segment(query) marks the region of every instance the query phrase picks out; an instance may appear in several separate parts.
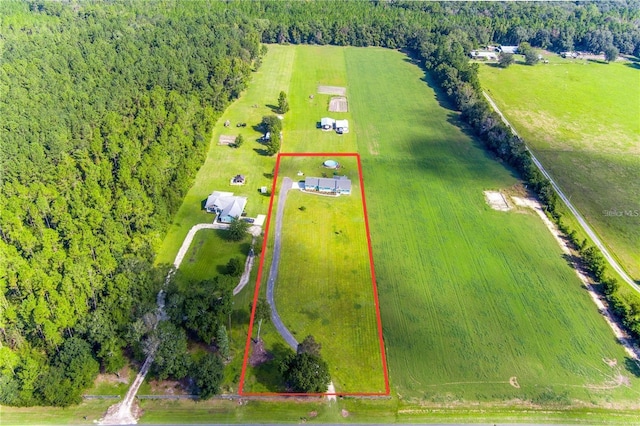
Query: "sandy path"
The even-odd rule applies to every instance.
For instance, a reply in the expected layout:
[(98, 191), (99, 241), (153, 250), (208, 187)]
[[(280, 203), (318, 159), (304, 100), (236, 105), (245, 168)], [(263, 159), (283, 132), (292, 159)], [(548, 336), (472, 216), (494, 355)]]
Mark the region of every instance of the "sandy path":
[[(574, 270), (587, 289), (589, 294), (601, 313), (602, 313), (618, 340), (623, 346), (625, 350), (636, 362), (640, 361), (640, 349), (633, 345), (632, 341), (622, 329), (618, 325), (607, 306), (594, 289), (589, 278), (578, 268), (574, 265)], [(552, 221), (545, 214), (541, 206), (536, 200), (517, 197), (512, 197), (515, 204), (531, 208), (538, 214), (552, 234), (565, 254), (572, 255), (565, 239)]]
[(238, 285), (234, 288), (233, 293), (234, 296), (240, 293), (249, 281), (251, 271), (255, 258), (255, 254), (253, 250), (253, 246), (255, 242), (255, 235), (252, 240), (252, 243), (250, 252), (245, 263), (245, 267), (243, 273), (241, 277)]
[[(549, 181), (558, 195), (573, 214), (581, 226), (601, 252), (603, 256), (615, 271), (621, 276), (624, 281), (632, 287), (635, 291), (640, 292), (640, 287), (625, 271), (617, 262), (610, 253), (597, 235), (556, 183), (543, 166), (525, 144), (525, 147), (530, 154), (533, 162), (540, 171)], [(486, 92), (482, 92), (484, 96), (498, 115), (499, 115), (504, 123), (510, 128), (514, 135), (521, 139), (516, 131)]]

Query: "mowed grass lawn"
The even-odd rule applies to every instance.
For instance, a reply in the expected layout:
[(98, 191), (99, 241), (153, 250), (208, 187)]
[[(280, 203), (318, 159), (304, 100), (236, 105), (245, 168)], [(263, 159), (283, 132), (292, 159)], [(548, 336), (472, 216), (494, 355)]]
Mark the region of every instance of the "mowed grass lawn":
[[(346, 65), (355, 131), (362, 162), (385, 340), (392, 386), (402, 397), (416, 397), (431, 401), (527, 399), (551, 404), (575, 398), (589, 402), (637, 399), (640, 383), (625, 367), (626, 355), (564, 258), (560, 249), (538, 217), (532, 214), (494, 212), (485, 203), (482, 190), (506, 188), (517, 182), (511, 172), (492, 158), (459, 126), (458, 115), (439, 104), (439, 96), (423, 81), (424, 73), (399, 52), (377, 49), (347, 49)], [(631, 385), (601, 389), (615, 381), (616, 374), (622, 374)], [(611, 369), (602, 358), (617, 359), (618, 365)], [(516, 376), (519, 388), (509, 385), (510, 378)]]
[[(352, 194), (332, 197), (306, 193), (296, 190), (289, 191), (283, 218), (281, 257), (277, 280), (275, 284), (275, 302), (284, 323), (300, 342), (309, 334), (322, 344), (321, 354), (328, 362), (331, 375), (337, 391), (352, 393), (356, 392), (385, 393), (384, 374), (379, 340), (363, 206), (361, 197), (356, 157), (335, 157), (344, 167), (337, 173), (350, 177), (352, 184)], [(279, 182), (286, 176), (298, 181), (297, 171), (302, 171), (307, 176), (331, 176), (331, 171), (320, 166), (323, 159), (315, 157), (282, 157), (279, 173)], [(272, 223), (269, 238), (273, 238), (276, 225)]]
[[(558, 59), (551, 63), (532, 67), (518, 64), (505, 69), (484, 65), (480, 67), (480, 76), (483, 85), (508, 119), (512, 123), (567, 195), (599, 234), (628, 272), (635, 280), (640, 281), (640, 199), (640, 69), (636, 63), (605, 63)], [(604, 212), (613, 210), (621, 212), (608, 215)]]

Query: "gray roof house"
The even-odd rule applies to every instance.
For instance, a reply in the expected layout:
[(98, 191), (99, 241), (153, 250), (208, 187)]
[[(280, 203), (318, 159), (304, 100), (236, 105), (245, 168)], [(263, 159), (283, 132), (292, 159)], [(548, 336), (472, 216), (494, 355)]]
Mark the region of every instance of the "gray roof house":
[(305, 191), (335, 194), (339, 195), (342, 194), (351, 194), (351, 181), (345, 176), (337, 176), (330, 178), (308, 177), (305, 180), (304, 187)]

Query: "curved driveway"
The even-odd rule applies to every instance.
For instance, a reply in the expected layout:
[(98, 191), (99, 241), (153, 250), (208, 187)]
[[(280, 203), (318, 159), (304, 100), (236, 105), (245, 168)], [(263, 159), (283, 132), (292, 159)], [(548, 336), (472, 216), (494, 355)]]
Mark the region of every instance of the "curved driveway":
[[(640, 287), (626, 272), (613, 257), (600, 239), (583, 217), (573, 205), (553, 179), (538, 160), (533, 153), (525, 144), (525, 146), (531, 155), (532, 161), (544, 176), (548, 179), (560, 198), (568, 207), (584, 230), (599, 249), (604, 257), (615, 271), (620, 275), (625, 282), (638, 292), (640, 292)], [(492, 107), (516, 136), (521, 139), (514, 128), (507, 120), (487, 93), (483, 91), (483, 94)]]
[(274, 298), (274, 285), (277, 278), (278, 268), (280, 259), (281, 241), (280, 241), (284, 208), (288, 192), (292, 187), (292, 182), (290, 178), (285, 177), (281, 186), (278, 201), (278, 205), (275, 220), (275, 233), (272, 260), (269, 271), (269, 275), (267, 283), (267, 301), (271, 308), (271, 319), (276, 328), (279, 333), (294, 350), (297, 350), (298, 343), (295, 338), (283, 323), (276, 309)]

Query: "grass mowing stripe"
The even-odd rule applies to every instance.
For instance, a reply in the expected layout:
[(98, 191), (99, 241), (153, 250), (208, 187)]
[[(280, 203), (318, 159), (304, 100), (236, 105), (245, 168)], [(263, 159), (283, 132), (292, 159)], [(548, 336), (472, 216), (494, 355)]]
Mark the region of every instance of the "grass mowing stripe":
[[(482, 190), (506, 188), (517, 182), (506, 169), (489, 157), (459, 126), (457, 115), (438, 104), (438, 96), (422, 80), (422, 72), (389, 52), (374, 49), (350, 50), (347, 55), (347, 71), (358, 77), (349, 80), (354, 126), (363, 158), (368, 201), (384, 331), (392, 383), (400, 394), (434, 401), (443, 398), (485, 400), (518, 398), (535, 399), (548, 387), (552, 395), (566, 395), (588, 401), (603, 402), (612, 396), (629, 402), (635, 393), (622, 387), (594, 393), (592, 388), (610, 381), (618, 372), (635, 384), (638, 380), (622, 367), (610, 368), (601, 359), (614, 357), (622, 365), (626, 356), (570, 268), (556, 243), (538, 218), (532, 214), (495, 212), (485, 205)], [(509, 385), (509, 378), (516, 375), (520, 388)]]

